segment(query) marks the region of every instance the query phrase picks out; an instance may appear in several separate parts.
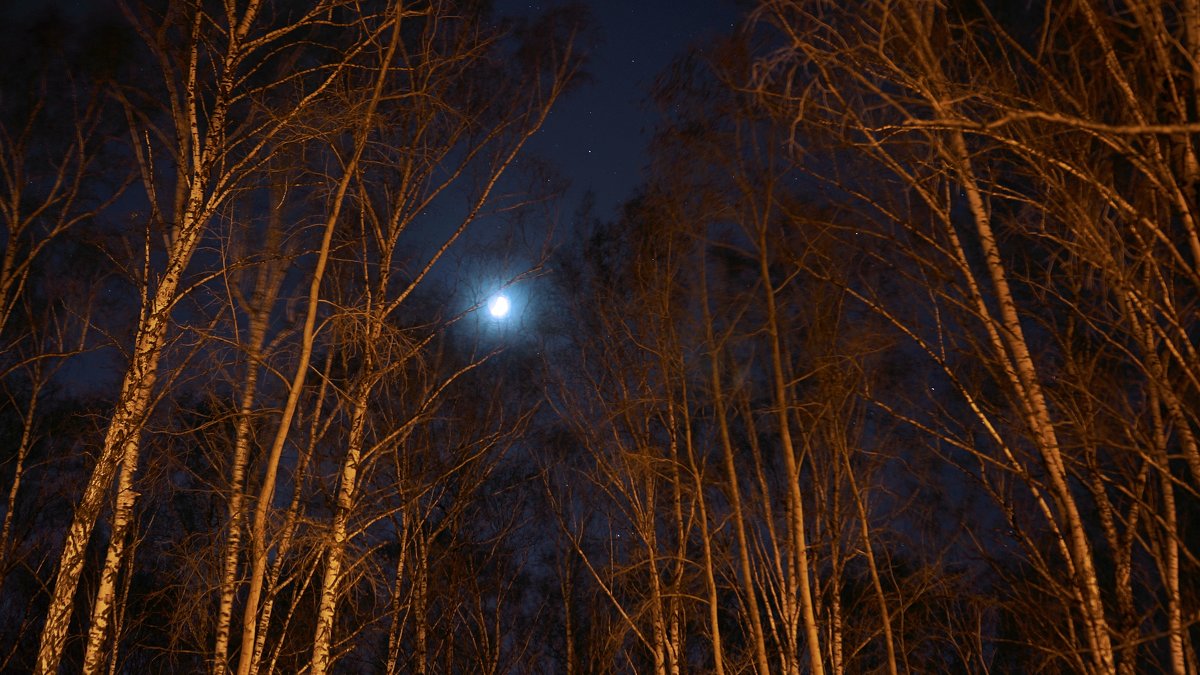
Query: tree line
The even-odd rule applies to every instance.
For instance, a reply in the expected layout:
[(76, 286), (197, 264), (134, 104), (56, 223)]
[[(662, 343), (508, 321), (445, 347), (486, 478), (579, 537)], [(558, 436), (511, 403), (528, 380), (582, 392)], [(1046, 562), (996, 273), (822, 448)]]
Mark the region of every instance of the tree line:
[[(500, 21), (481, 1), (116, 1), (100, 23), (40, 22), (0, 76), (1, 339), (0, 669), (9, 672), (420, 672), (852, 673), (865, 672), (1197, 672), (1198, 576), (1200, 179), (1200, 1), (1064, 2), (759, 0), (729, 37), (679, 57), (649, 92), (660, 118), (639, 192), (610, 220), (581, 207), (560, 238), (488, 261), (468, 256), (480, 225), (550, 218), (562, 209), (559, 180), (525, 148), (557, 102), (584, 79), (591, 37), (584, 12), (567, 6), (523, 22)], [(500, 286), (531, 289), (522, 327), (498, 332), (479, 320), (481, 268)]]

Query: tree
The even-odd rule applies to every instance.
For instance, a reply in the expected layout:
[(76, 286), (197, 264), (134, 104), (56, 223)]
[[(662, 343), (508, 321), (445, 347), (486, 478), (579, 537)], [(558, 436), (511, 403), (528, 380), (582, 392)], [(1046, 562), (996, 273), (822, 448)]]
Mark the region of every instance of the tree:
[[(250, 170), (260, 163), (272, 140), (321, 95), (346, 59), (310, 71), (288, 72), (274, 82), (259, 82), (261, 54), (278, 64), (306, 45), (299, 37), (305, 29), (325, 21), (335, 4), (321, 2), (302, 15), (285, 20), (256, 0), (239, 10), (230, 4), (222, 14), (209, 14), (203, 7), (172, 3), (157, 17), (147, 7), (122, 5), (122, 10), (144, 42), (150, 58), (157, 64), (167, 107), (161, 116), (148, 112), (135, 90), (117, 89), (113, 92), (125, 107), (132, 153), (137, 159), (151, 216), (148, 225), (164, 235), (165, 249), (161, 268), (151, 251), (152, 239), (147, 237), (139, 322), (120, 394), (94, 468), (68, 530), (43, 631), (37, 669), (41, 673), (56, 673), (61, 660), (75, 592), (84, 564), (84, 549), (116, 478), (116, 499), (105, 562), (93, 604), (84, 670), (93, 673), (102, 666), (103, 650), (137, 494), (132, 486), (141, 450), (141, 430), (153, 402), (159, 362), (166, 344), (171, 312), (185, 291), (189, 266), (213, 215)], [(293, 91), (298, 84), (299, 97), (285, 97), (289, 107), (270, 110), (259, 105), (274, 92)], [(169, 161), (169, 175), (161, 176), (161, 161)]]
[[(1041, 582), (1073, 620), (1068, 634), (1028, 636), (1031, 644), (1055, 645), (1046, 658), (1082, 670), (1133, 672), (1158, 657), (1145, 646), (1147, 615), (1166, 628), (1160, 641), (1172, 671), (1183, 673), (1191, 650), (1180, 612), (1176, 486), (1194, 484), (1194, 470), (1179, 476), (1163, 450), (1170, 446), (1190, 468), (1195, 421), (1174, 406), (1182, 380), (1164, 376), (1163, 356), (1190, 353), (1189, 319), (1175, 310), (1191, 302), (1196, 254), (1192, 221), (1190, 124), (1194, 86), (1188, 46), (1172, 52), (1164, 44), (1195, 45), (1191, 5), (1178, 14), (1159, 3), (1139, 2), (1119, 9), (1071, 2), (1044, 16), (987, 3), (876, 3), (852, 14), (814, 2), (763, 2), (757, 16), (779, 34), (783, 47), (762, 57), (755, 87), (763, 104), (792, 129), (793, 149), (810, 175), (860, 205), (861, 226), (894, 243), (901, 255), (883, 260), (900, 280), (911, 279), (928, 301), (915, 312), (887, 298), (880, 288), (854, 292), (862, 304), (894, 324), (946, 379), (955, 400), (934, 417), (889, 408), (899, 418), (955, 449), (952, 460), (980, 479)], [(822, 160), (848, 167), (850, 151), (869, 161), (854, 178), (819, 166)], [(1157, 599), (1138, 607), (1136, 584)], [(1164, 546), (1135, 543), (1143, 537), (1177, 542)], [(1148, 499), (1151, 474), (1163, 499)], [(1138, 558), (1157, 561), (1136, 572)], [(797, 88), (801, 74), (809, 81), (802, 96)], [(1125, 422), (1097, 424), (1104, 414)]]
[[(482, 358), (433, 379), (411, 419), (370, 439), (368, 413), (380, 387), (434, 337), (394, 332), (392, 324), (409, 297), (456, 241), (494, 200), (493, 192), (527, 140), (536, 132), (579, 66), (573, 44), (577, 25), (548, 23), (532, 38), (549, 44), (519, 61), (523, 72), (513, 73), (509, 82), (484, 83), (483, 76), (500, 74), (480, 66), (497, 38), (475, 23), (454, 17), (452, 3), (430, 5), (423, 19), (423, 30), (411, 45), (401, 43), (399, 15), (387, 51), (379, 66), (373, 101), (389, 102), (378, 130), (380, 143), (361, 167), (353, 167), (362, 227), (356, 234), (354, 258), (362, 266), (356, 271), (354, 304), (341, 307), (350, 328), (343, 344), (355, 344), (357, 360), (345, 394), (350, 427), (340, 473), (321, 586), (311, 672), (323, 673), (329, 668), (338, 597), (341, 593), (350, 519), (355, 515), (361, 481), (370, 473), (380, 445), (404, 445), (411, 427), (431, 411), (446, 388), (482, 362)], [(422, 264), (406, 278), (397, 278), (400, 238), (418, 216), (470, 172), (477, 187), (467, 192), (460, 219)], [(393, 77), (390, 65), (398, 56), (401, 65)], [(385, 199), (374, 196), (381, 185)], [(395, 133), (398, 143), (385, 142)], [(398, 15), (405, 5), (396, 3)]]

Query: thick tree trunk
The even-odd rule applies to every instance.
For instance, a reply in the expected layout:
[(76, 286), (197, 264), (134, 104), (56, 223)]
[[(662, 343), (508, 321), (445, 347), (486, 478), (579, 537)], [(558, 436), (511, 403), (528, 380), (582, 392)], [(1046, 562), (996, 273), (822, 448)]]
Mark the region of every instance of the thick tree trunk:
[(203, 197), (198, 182), (194, 182), (167, 270), (155, 291), (152, 302), (146, 307), (120, 397), (98, 459), (67, 533), (41, 639), (37, 664), (38, 675), (50, 675), (57, 673), (70, 621), (75, 592), (83, 566), (86, 547), (119, 465), (121, 470), (121, 483), (106, 562), (96, 594), (88, 644), (94, 648), (90, 660), (93, 673), (98, 665), (95, 651), (107, 628), (107, 614), (114, 598), (116, 573), (123, 555), (125, 537), (136, 496), (132, 489), (132, 481), (139, 456), (142, 425), (148, 415), (159, 362), (164, 346), (169, 316), (182, 275), (198, 243), (204, 227), (200, 206)]

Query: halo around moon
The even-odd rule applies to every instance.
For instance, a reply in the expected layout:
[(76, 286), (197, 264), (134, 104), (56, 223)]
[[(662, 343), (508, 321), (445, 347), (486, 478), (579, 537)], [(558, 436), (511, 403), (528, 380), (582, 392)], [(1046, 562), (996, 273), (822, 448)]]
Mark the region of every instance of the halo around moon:
[(497, 295), (488, 301), (488, 309), (492, 317), (501, 318), (507, 315), (511, 308), (511, 304), (508, 298), (503, 295)]

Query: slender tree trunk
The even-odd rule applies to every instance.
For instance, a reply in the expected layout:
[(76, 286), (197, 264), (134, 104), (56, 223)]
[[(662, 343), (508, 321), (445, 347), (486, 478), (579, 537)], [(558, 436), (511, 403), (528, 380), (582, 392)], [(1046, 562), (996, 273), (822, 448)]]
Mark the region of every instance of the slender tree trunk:
[[(666, 675), (670, 657), (670, 645), (666, 621), (659, 560), (655, 505), (657, 501), (657, 494), (655, 474), (651, 466), (639, 466), (637, 470), (645, 475), (640, 477), (641, 487), (641, 497), (644, 501), (641, 511), (638, 515), (636, 524), (643, 540), (647, 558), (647, 572), (649, 587), (649, 608), (653, 640), (653, 661), (655, 675)], [(647, 461), (648, 457), (639, 458), (639, 463)], [(631, 477), (631, 482), (637, 481), (637, 477)]]
[[(325, 570), (321, 588), (310, 670), (311, 675), (324, 675), (331, 665), (330, 651), (336, 614), (337, 596), (340, 590), (341, 576), (347, 533), (347, 523), (353, 509), (365, 433), (366, 413), (372, 385), (369, 365), (365, 365), (363, 378), (353, 404), (350, 435), (346, 457), (342, 465), (334, 517), (328, 547)], [(391, 36), (377, 74), (371, 97), (366, 110), (360, 139), (355, 150), (354, 160), (345, 175), (346, 180), (357, 172), (357, 162), (365, 145), (376, 109), (383, 94), (388, 77), (400, 40), (404, 2), (396, 1), (395, 6), (395, 19)], [(369, 338), (378, 338), (379, 332), (376, 328), (376, 321), (371, 321)], [(347, 183), (343, 183), (342, 194)]]
[(82, 672), (86, 675), (95, 675), (103, 669), (104, 645), (107, 635), (109, 616), (116, 595), (118, 574), (123, 567), (125, 546), (131, 534), (130, 527), (134, 517), (133, 511), (137, 495), (133, 488), (133, 475), (137, 465), (138, 444), (127, 443), (118, 482), (118, 490), (114, 512), (112, 531), (99, 586), (93, 606)]
[[(298, 360), (278, 427), (267, 460), (264, 478), (257, 497), (250, 534), (252, 554), (248, 593), (243, 613), (242, 648), (239, 656), (238, 675), (250, 675), (255, 650), (246, 647), (257, 643), (257, 621), (267, 563), (267, 520), (274, 494), (279, 464), (307, 377), (315, 340), (317, 318), (319, 311), (321, 287), (329, 260), (333, 236), (350, 183), (353, 178), (370, 133), (371, 123), (381, 96), (387, 67), (381, 70), (357, 132), (355, 146), (339, 180), (328, 216), (324, 224), (322, 241), (311, 280)], [(385, 63), (391, 64), (398, 38), (400, 22), (398, 15), (395, 21)], [(400, 14), (402, 3), (396, 3), (396, 12)]]
[[(308, 466), (322, 435), (322, 417), (314, 412), (310, 424), (307, 446), (298, 459), (296, 467), (291, 477), (293, 488), (292, 498), (284, 514), (273, 561), (265, 574), (264, 588), (269, 589), (262, 603), (257, 621), (256, 635), (251, 654), (251, 672), (259, 672), (265, 648), (268, 628), (271, 624), (276, 595), (279, 591), (284, 564), (287, 560), (299, 526)], [(329, 350), (321, 374), (314, 408), (318, 411), (327, 394), (334, 358), (334, 351)], [(304, 587), (295, 594), (297, 598), (302, 597), (316, 571), (314, 567), (306, 576)], [(278, 648), (269, 664), (266, 675), (272, 675), (278, 653)]]
[(849, 457), (849, 451), (840, 452), (850, 484), (851, 493), (857, 510), (863, 549), (867, 562), (873, 590), (876, 597), (887, 657), (888, 675), (898, 675), (898, 669), (891, 615), (875, 556), (873, 544), (870, 535), (869, 513), (864, 495), (859, 489)]
[(353, 403), (347, 453), (342, 465), (332, 527), (328, 537), (325, 571), (320, 591), (316, 631), (313, 647), (310, 670), (311, 675), (324, 675), (331, 666), (331, 648), (336, 618), (336, 602), (341, 589), (341, 578), (347, 540), (347, 524), (354, 511), (357, 485), (364, 440), (370, 385), (366, 381), (358, 386), (358, 392)]
[(396, 675), (398, 666), (403, 632), (402, 608), (403, 586), (406, 569), (407, 558), (410, 554), (409, 549), (410, 537), (408, 524), (409, 520), (405, 508), (400, 508), (400, 521), (397, 528), (396, 536), (400, 544), (393, 584), (393, 598), (391, 611), (392, 615), (388, 641), (386, 671), (387, 675)]
[[(762, 509), (762, 521), (767, 533), (767, 543), (764, 547), (771, 556), (764, 562), (761, 574), (764, 600), (764, 611), (767, 621), (766, 628), (777, 646), (776, 655), (780, 665), (779, 672), (794, 673), (799, 671), (799, 656), (797, 642), (798, 630), (797, 625), (801, 613), (797, 605), (797, 592), (791, 579), (795, 576), (787, 574), (788, 564), (784, 557), (790, 554), (774, 524), (776, 519), (772, 505), (772, 497), (762, 450), (756, 433), (748, 433), (747, 437), (754, 465), (754, 475), (758, 489), (758, 502)], [(740, 414), (747, 429), (755, 429), (756, 422), (747, 391), (740, 390), (737, 400)]]
[(1161, 537), (1163, 554), (1157, 557), (1167, 597), (1168, 641), (1172, 675), (1189, 675), (1185, 648), (1188, 632), (1183, 619), (1180, 575), (1179, 532), (1177, 522), (1174, 486), (1167, 440), (1167, 435), (1161, 410), (1161, 400), (1157, 394), (1158, 384), (1152, 384), (1150, 402), (1154, 451), (1154, 461), (1157, 466), (1162, 502), (1162, 533)]
[(1018, 393), (1027, 407), (1028, 420), (1046, 465), (1051, 488), (1066, 525), (1071, 549), (1088, 643), (1092, 650), (1095, 667), (1102, 672), (1115, 672), (1115, 661), (1091, 547), (1078, 506), (1069, 486), (1068, 475), (1053, 423), (1019, 319), (998, 246), (983, 199), (972, 170), (964, 137), (961, 132), (952, 132), (951, 147), (964, 188), (1000, 312), (1001, 333), (1011, 353), (996, 355), (1012, 365), (1010, 369)]
[[(835, 424), (820, 414), (810, 421), (813, 430), (806, 434), (804, 441), (814, 479), (814, 490), (816, 494), (814, 519), (817, 539), (823, 539), (828, 547), (828, 621), (827, 631), (828, 667), (831, 673), (840, 674), (844, 672), (844, 649), (845, 619), (842, 605), (841, 592), (847, 561), (843, 540), (845, 519), (842, 513), (842, 478), (838, 464), (832, 461), (828, 470), (823, 470), (812, 450), (812, 437), (821, 430), (819, 426)], [(831, 443), (827, 443), (825, 451), (836, 452)], [(822, 523), (825, 531), (822, 538)], [(829, 406), (829, 402), (825, 400), (824, 405)]]
[[(98, 671), (114, 598), (116, 574), (123, 560), (127, 534), (137, 495), (132, 488), (139, 458), (142, 427), (148, 417), (171, 312), (182, 278), (201, 240), (209, 217), (231, 185), (223, 183), (220, 194), (205, 194), (214, 185), (207, 172), (226, 149), (221, 145), (233, 75), (242, 57), (241, 44), (257, 15), (259, 0), (249, 0), (238, 26), (229, 26), (220, 67), (218, 93), (203, 124), (198, 79), (199, 55), (204, 16), (201, 8), (194, 8), (184, 82), (181, 89), (182, 106), (174, 112), (181, 165), (176, 168), (176, 206), (166, 267), (152, 295), (143, 287), (142, 309), (130, 363), (123, 382), (120, 395), (98, 459), (68, 531), (43, 630), (36, 668), (39, 675), (49, 675), (58, 671), (70, 621), (72, 604), (82, 568), (84, 551), (118, 467), (120, 474), (111, 534), (92, 611), (83, 671), (90, 675)], [(154, 202), (154, 169), (143, 160), (142, 173), (150, 198)], [(135, 147), (142, 142), (131, 128)]]
[[(245, 504), (245, 475), (250, 452), (251, 421), (269, 318), (281, 278), (278, 262), (269, 259), (259, 268), (252, 297), (246, 349), (247, 370), (241, 398), (239, 402), (230, 479), (229, 496), (228, 534), (222, 561), (220, 595), (213, 658), (213, 675), (224, 675), (228, 669), (228, 646), (241, 550)], [(266, 252), (269, 257), (274, 257), (278, 252), (281, 223), (280, 209), (276, 206), (271, 215)], [(279, 204), (279, 200), (272, 198), (272, 204)]]
[[(713, 397), (730, 499), (733, 525), (738, 549), (737, 553), (740, 570), (739, 580), (742, 585), (743, 613), (748, 616), (756, 664), (759, 674), (766, 675), (771, 672), (767, 655), (766, 641), (759, 611), (758, 591), (754, 582), (754, 574), (750, 558), (750, 548), (741, 501), (740, 479), (735, 460), (733, 446), (731, 442), (718, 362), (717, 350), (710, 333), (710, 375), (713, 391)], [(706, 318), (706, 324), (711, 325)]]
[(567, 560), (563, 562), (560, 573), (560, 591), (563, 601), (563, 615), (566, 667), (567, 675), (577, 675), (579, 668), (577, 660), (575, 641), (573, 566), (569, 557), (574, 554), (568, 548), (563, 555), (568, 556)]
[(765, 638), (759, 611), (757, 590), (753, 581), (753, 572), (750, 559), (750, 551), (741, 501), (740, 480), (729, 430), (725, 396), (719, 362), (721, 350), (715, 338), (712, 318), (710, 310), (707, 277), (707, 260), (703, 258), (699, 261), (701, 290), (701, 302), (709, 362), (709, 381), (727, 482), (733, 527), (737, 543), (737, 553), (743, 602), (743, 612), (749, 623), (757, 670), (760, 675), (767, 675), (770, 671)]
[(1164, 580), (1168, 603), (1168, 639), (1171, 668), (1174, 675), (1188, 675), (1185, 657), (1185, 641), (1187, 634), (1183, 618), (1180, 573), (1179, 537), (1175, 512), (1174, 487), (1164, 452), (1163, 461), (1164, 472), (1160, 477), (1164, 517), (1164, 525), (1163, 546), (1165, 553), (1162, 563)]
[(414, 552), (416, 556), (416, 560), (414, 568), (414, 581), (415, 661), (415, 672), (419, 675), (426, 675), (429, 661), (428, 632), (429, 621), (428, 610), (428, 542), (425, 538), (425, 533), (417, 526)]
[[(679, 539), (676, 543), (674, 559), (667, 566), (667, 573), (671, 576), (665, 608), (668, 617), (667, 646), (668, 667), (671, 675), (679, 675), (680, 663), (684, 648), (684, 636), (681, 628), (683, 572), (683, 561), (687, 559), (688, 526), (684, 523), (682, 504), (682, 494), (683, 482), (681, 474), (677, 440), (673, 438), (671, 442), (671, 496), (675, 530)], [(673, 429), (670, 434), (677, 435), (677, 431)], [(669, 423), (674, 427), (673, 418)]]
[(768, 339), (770, 343), (773, 392), (777, 424), (787, 481), (789, 512), (793, 550), (790, 562), (794, 567), (793, 571), (799, 596), (801, 617), (811, 669), (814, 675), (823, 675), (825, 670), (810, 574), (810, 564), (806, 533), (803, 499), (800, 489), (801, 475), (791, 434), (789, 418), (790, 405), (787, 390), (774, 286), (770, 273), (768, 260), (765, 222), (770, 212), (769, 204), (760, 216), (764, 222), (758, 224), (758, 253), (759, 271), (764, 291)]
[[(1081, 613), (1095, 669), (1112, 674), (1116, 667), (1091, 547), (1076, 500), (1070, 488), (1067, 470), (1058, 441), (1053, 422), (1019, 318), (998, 243), (992, 229), (990, 215), (974, 171), (965, 137), (961, 130), (950, 130), (945, 154), (964, 192), (999, 312), (999, 319), (994, 320), (986, 306), (978, 307), (981, 316), (996, 322), (1003, 344), (994, 345), (997, 358), (1005, 367), (1046, 467), (1051, 491), (1066, 526)], [(906, 2), (904, 6), (918, 59), (933, 90), (928, 96), (937, 119), (953, 119), (954, 115), (945, 102), (951, 98), (942, 91), (946, 79), (929, 40), (928, 18), (921, 16), (916, 3)], [(969, 262), (964, 259), (958, 263), (968, 270)]]
[(703, 570), (705, 585), (708, 596), (710, 633), (711, 633), (713, 660), (713, 672), (717, 675), (724, 675), (725, 671), (723, 649), (719, 618), (720, 603), (715, 578), (715, 562), (713, 557), (702, 471), (693, 442), (692, 427), (686, 383), (686, 378), (681, 373), (680, 380), (682, 387), (682, 401), (681, 405), (685, 444), (699, 512), (698, 518), (701, 530), (701, 544), (703, 556)]
[(132, 586), (136, 561), (136, 549), (139, 541), (134, 534), (134, 538), (130, 545), (130, 551), (125, 560), (123, 582), (121, 586), (120, 599), (115, 608), (112, 630), (114, 643), (111, 656), (108, 660), (107, 675), (116, 675), (118, 672), (120, 653), (119, 649), (123, 623), (126, 614), (128, 597)]
[(26, 461), (30, 449), (33, 443), (33, 436), (38, 400), (45, 382), (42, 376), (40, 363), (35, 363), (32, 378), (33, 384), (29, 396), (29, 403), (22, 416), (21, 435), (17, 448), (13, 478), (7, 496), (5, 513), (0, 530), (0, 588), (2, 588), (4, 579), (11, 564), (10, 553), (16, 549), (16, 542), (10, 542), (12, 526)]

